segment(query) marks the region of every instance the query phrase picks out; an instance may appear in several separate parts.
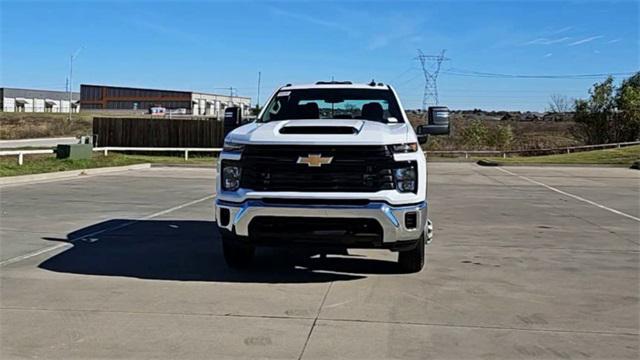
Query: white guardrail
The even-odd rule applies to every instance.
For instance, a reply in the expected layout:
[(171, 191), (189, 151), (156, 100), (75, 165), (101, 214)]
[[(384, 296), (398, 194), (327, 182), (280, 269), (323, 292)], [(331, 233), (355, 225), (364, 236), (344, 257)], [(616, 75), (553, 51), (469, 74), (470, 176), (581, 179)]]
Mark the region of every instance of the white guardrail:
[(152, 152), (183, 152), (185, 161), (189, 159), (189, 152), (221, 152), (223, 148), (185, 148), (145, 147), (97, 147), (92, 149), (95, 151), (99, 151), (103, 152), (104, 156), (107, 156), (109, 151), (127, 151)]
[[(506, 157), (511, 154), (553, 153), (554, 152), (558, 153), (563, 152), (570, 153), (579, 150), (611, 148), (619, 148), (634, 145), (640, 145), (640, 140), (633, 142), (627, 142), (604, 144), (579, 146), (559, 148), (538, 149), (524, 150), (501, 151), (495, 150), (453, 150), (431, 151), (425, 151), (426, 154), (441, 155), (463, 155), (466, 159), (471, 155), (490, 155)], [(189, 153), (198, 152), (221, 152), (223, 148), (185, 148), (145, 147), (97, 147), (92, 150), (103, 152), (104, 156), (108, 156), (109, 151), (148, 152), (183, 152), (185, 161), (189, 159)], [(51, 154), (55, 153), (54, 149), (44, 149), (42, 150), (18, 150), (0, 151), (0, 156), (18, 156), (18, 165), (22, 165), (24, 161), (24, 155), (41, 154)]]
[[(184, 159), (189, 160), (189, 153), (198, 152), (218, 152), (222, 151), (222, 148), (165, 148), (143, 147), (97, 147), (92, 150), (103, 152), (104, 156), (107, 156), (109, 151), (119, 151), (142, 152), (180, 152), (184, 153)], [(18, 165), (23, 165), (24, 161), (24, 155), (47, 154), (55, 154), (55, 149), (42, 149), (40, 150), (18, 150), (0, 151), (0, 156), (17, 156)]]
[(640, 145), (640, 141), (636, 141), (632, 142), (626, 142), (603, 144), (578, 146), (557, 148), (529, 149), (531, 150), (507, 150), (503, 151), (495, 150), (448, 150), (436, 151), (429, 150), (425, 151), (426, 154), (443, 155), (453, 155), (457, 154), (464, 155), (466, 159), (471, 155), (492, 155), (501, 156), (504, 158), (511, 154), (518, 154), (555, 153), (559, 153), (563, 152), (569, 154), (569, 153), (581, 150), (588, 150), (612, 148), (618, 148), (635, 145)]
[(16, 156), (17, 154), (18, 160), (18, 165), (23, 165), (24, 159), (24, 155), (39, 154), (53, 154), (55, 150), (51, 149), (45, 149), (41, 150), (16, 150), (4, 151), (0, 151), (0, 156)]

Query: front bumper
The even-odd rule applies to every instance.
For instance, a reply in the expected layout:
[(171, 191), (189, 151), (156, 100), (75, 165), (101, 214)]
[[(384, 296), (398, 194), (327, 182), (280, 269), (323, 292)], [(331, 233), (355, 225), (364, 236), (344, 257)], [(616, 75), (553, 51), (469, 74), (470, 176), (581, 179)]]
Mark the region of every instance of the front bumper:
[[(241, 203), (229, 202), (217, 199), (215, 203), (215, 217), (219, 227), (240, 236), (249, 237), (249, 225), (254, 218), (261, 216), (294, 217), (323, 218), (351, 218), (374, 219), (379, 223), (382, 229), (382, 245), (390, 245), (397, 242), (417, 240), (424, 231), (428, 241), (431, 233), (427, 218), (427, 206), (426, 202), (410, 205), (392, 205), (382, 202), (371, 202), (365, 205), (340, 205), (278, 204), (266, 203), (261, 200), (247, 200)], [(415, 227), (408, 227), (404, 220), (407, 213), (417, 213)], [(221, 218), (221, 209), (227, 209), (230, 213)]]

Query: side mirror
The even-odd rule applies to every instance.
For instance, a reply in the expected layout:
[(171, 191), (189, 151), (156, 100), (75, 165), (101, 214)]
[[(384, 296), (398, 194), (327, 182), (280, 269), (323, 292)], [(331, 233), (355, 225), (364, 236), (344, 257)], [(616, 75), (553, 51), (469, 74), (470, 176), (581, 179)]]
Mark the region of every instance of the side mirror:
[(225, 136), (236, 128), (242, 125), (242, 120), (243, 122), (241, 108), (239, 107), (228, 107), (224, 109), (224, 114), (223, 131)]
[(428, 107), (428, 121), (427, 125), (422, 125), (418, 126), (417, 131), (418, 141), (422, 144), (426, 142), (429, 135), (449, 135), (450, 133), (449, 108), (442, 106)]

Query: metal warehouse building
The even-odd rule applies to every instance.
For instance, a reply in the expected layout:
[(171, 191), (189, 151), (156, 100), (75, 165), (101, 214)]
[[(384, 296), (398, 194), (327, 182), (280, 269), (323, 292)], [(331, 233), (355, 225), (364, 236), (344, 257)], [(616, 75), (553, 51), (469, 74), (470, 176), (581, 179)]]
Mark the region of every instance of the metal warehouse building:
[(114, 111), (143, 113), (154, 107), (163, 107), (170, 110), (177, 110), (184, 109), (185, 113), (196, 115), (223, 117), (225, 107), (237, 106), (242, 108), (243, 115), (248, 115), (251, 104), (251, 98), (225, 95), (200, 93), (188, 91), (182, 91), (135, 88), (98, 85), (90, 85), (82, 84), (80, 94), (80, 101), (83, 111)]
[[(65, 113), (69, 112), (69, 92), (12, 88), (0, 88), (1, 109), (5, 112), (60, 112)], [(80, 93), (74, 92), (72, 95), (71, 107), (73, 112), (79, 112), (79, 105)]]

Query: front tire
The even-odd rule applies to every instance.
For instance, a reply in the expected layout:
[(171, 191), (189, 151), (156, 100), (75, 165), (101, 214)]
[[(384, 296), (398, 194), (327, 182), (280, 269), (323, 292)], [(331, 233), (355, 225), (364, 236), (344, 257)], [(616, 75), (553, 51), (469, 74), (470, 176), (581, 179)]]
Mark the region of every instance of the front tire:
[(223, 255), (226, 263), (230, 268), (239, 269), (247, 268), (252, 262), (255, 252), (255, 247), (250, 245), (241, 243), (233, 234), (222, 234)]
[(422, 235), (413, 249), (404, 251), (399, 251), (398, 256), (398, 264), (402, 272), (409, 273), (415, 273), (419, 272), (423, 269), (425, 262), (425, 240), (424, 235)]

